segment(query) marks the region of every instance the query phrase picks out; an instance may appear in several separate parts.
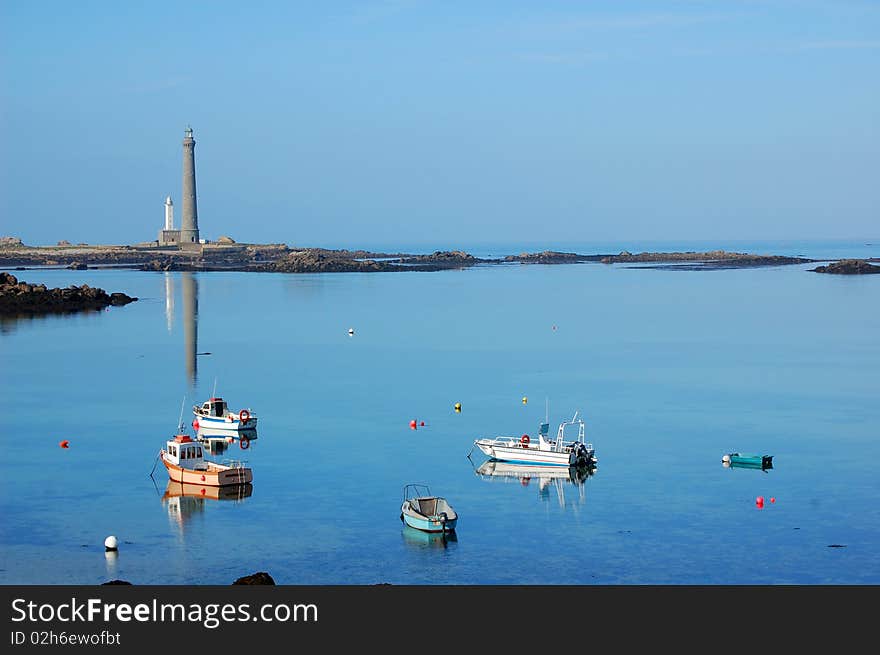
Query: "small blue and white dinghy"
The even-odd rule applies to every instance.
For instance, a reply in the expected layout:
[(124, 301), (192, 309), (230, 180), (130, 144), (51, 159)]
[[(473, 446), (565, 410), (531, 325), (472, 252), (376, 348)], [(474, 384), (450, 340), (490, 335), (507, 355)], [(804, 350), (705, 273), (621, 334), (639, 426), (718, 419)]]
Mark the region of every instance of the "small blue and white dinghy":
[(432, 533), (447, 533), (455, 531), (458, 515), (446, 499), (442, 497), (432, 495), (428, 486), (424, 484), (412, 483), (405, 485), (400, 518), (407, 525), (415, 529)]

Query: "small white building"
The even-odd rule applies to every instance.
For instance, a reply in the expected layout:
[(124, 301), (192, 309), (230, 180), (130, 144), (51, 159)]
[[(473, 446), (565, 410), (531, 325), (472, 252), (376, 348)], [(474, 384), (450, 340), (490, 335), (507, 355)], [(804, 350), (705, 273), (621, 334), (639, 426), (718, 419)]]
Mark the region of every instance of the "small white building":
[(175, 230), (173, 224), (173, 203), (171, 197), (167, 196), (165, 202), (165, 222), (164, 229), (159, 231), (158, 246), (165, 246), (170, 245), (177, 246), (180, 242), (180, 230)]

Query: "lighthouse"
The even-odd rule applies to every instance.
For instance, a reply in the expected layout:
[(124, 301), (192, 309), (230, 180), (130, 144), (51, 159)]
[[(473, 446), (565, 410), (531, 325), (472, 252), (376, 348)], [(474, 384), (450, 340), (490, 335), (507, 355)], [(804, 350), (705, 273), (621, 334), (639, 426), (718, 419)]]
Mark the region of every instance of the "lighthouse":
[(158, 246), (172, 246), (177, 247), (180, 242), (180, 230), (175, 230), (173, 224), (173, 203), (171, 197), (167, 195), (164, 205), (165, 215), (164, 229), (159, 231)]
[(195, 145), (192, 128), (187, 126), (183, 143), (182, 200), (182, 210), (180, 234), (180, 243), (183, 247), (193, 244), (200, 244), (197, 214), (196, 187), (194, 149)]
[(173, 224), (173, 203), (171, 197), (167, 195), (165, 202), (165, 231), (171, 231), (174, 229)]
[(164, 205), (165, 214), (164, 229), (160, 230), (157, 242), (157, 246), (164, 247), (172, 246), (176, 249), (201, 250), (202, 246), (199, 234), (196, 196), (195, 163), (194, 150), (195, 144), (192, 127), (187, 126), (182, 144), (183, 148), (181, 225), (178, 229), (174, 229), (174, 212), (173, 203), (170, 195), (166, 197)]

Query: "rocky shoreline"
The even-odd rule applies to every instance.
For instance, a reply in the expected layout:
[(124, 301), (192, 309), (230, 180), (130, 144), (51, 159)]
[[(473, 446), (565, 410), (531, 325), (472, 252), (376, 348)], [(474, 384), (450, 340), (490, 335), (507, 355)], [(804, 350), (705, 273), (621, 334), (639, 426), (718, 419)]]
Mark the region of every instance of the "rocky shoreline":
[[(321, 248), (292, 248), (284, 244), (238, 244), (229, 239), (221, 243), (204, 244), (191, 250), (161, 248), (150, 244), (113, 246), (64, 245), (35, 247), (24, 245), (17, 238), (5, 237), (0, 240), (0, 268), (20, 270), (36, 267), (54, 267), (78, 270), (97, 268), (122, 268), (146, 271), (229, 271), (298, 273), (433, 271), (468, 268), (479, 265), (545, 265), (591, 263), (636, 265), (640, 268), (656, 268), (672, 270), (709, 270), (805, 264), (822, 261), (800, 257), (733, 252), (718, 250), (702, 252), (661, 252), (585, 254), (549, 250), (494, 258), (480, 258), (463, 251), (437, 251), (427, 254), (373, 252), (365, 250), (336, 250)], [(865, 263), (868, 268), (845, 264), (847, 274), (872, 273), (875, 267)]]
[(122, 293), (108, 293), (104, 290), (86, 285), (49, 289), (43, 284), (33, 284), (19, 281), (14, 275), (0, 271), (0, 315), (36, 315), (54, 313), (66, 313), (91, 310), (99, 311), (109, 306), (123, 306), (138, 299)]

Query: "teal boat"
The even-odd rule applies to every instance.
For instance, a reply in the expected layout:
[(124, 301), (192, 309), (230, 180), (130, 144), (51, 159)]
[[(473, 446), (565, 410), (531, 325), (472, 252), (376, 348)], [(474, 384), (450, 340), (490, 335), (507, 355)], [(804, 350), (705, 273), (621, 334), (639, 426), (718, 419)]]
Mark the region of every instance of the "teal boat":
[(765, 470), (773, 467), (772, 462), (773, 456), (771, 455), (736, 453), (730, 453), (722, 456), (722, 463), (726, 466), (742, 468), (751, 468)]
[(405, 486), (400, 518), (407, 525), (415, 529), (430, 533), (441, 533), (454, 532), (457, 522), (458, 515), (445, 498), (432, 495), (427, 485), (413, 483)]

